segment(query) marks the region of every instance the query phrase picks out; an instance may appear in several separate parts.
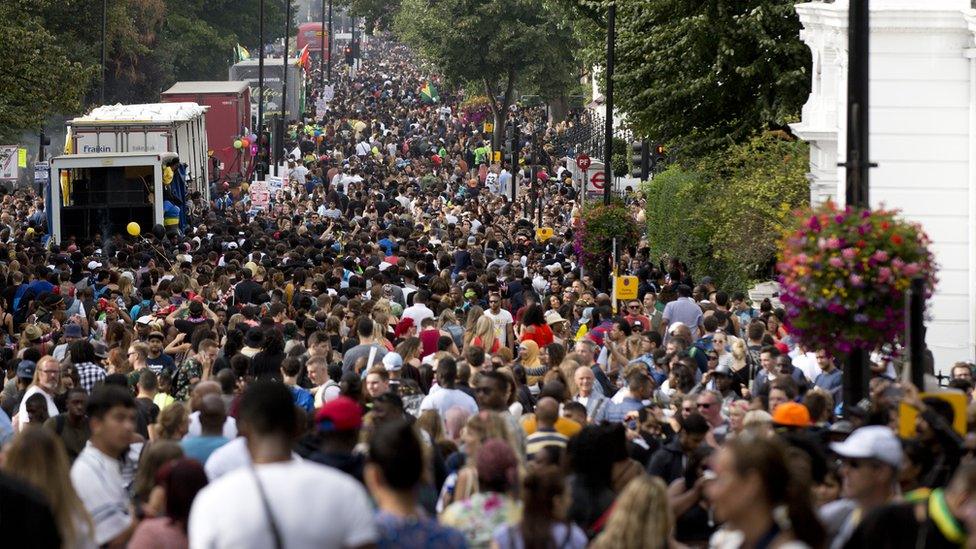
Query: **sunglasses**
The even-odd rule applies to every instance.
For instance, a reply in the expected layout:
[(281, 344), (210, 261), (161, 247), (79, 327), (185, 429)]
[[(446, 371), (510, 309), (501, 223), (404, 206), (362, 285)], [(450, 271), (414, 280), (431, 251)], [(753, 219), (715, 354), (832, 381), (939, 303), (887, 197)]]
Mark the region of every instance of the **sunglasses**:
[(858, 469), (866, 465), (873, 465), (872, 460), (868, 459), (852, 458), (848, 458), (841, 461), (843, 464), (852, 469)]
[(707, 356), (708, 360), (718, 360), (719, 357), (716, 355), (709, 355)]
[(696, 405), (698, 409), (710, 409), (713, 405), (713, 403), (699, 403)]

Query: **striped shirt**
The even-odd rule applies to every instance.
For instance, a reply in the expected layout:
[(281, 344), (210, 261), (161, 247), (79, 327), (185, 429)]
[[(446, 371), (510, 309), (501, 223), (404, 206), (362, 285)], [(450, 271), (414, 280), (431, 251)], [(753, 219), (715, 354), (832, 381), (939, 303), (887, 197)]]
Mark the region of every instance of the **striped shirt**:
[(556, 446), (562, 449), (566, 448), (568, 438), (554, 429), (543, 429), (541, 428), (526, 437), (526, 454), (528, 459), (532, 460), (537, 453), (547, 446)]
[(129, 527), (131, 520), (129, 513), (129, 499), (122, 476), (122, 463), (98, 450), (89, 442), (72, 465), (71, 472), (71, 481), (83, 504), (92, 518), (95, 528), (95, 540), (98, 545), (104, 545), (115, 538)]

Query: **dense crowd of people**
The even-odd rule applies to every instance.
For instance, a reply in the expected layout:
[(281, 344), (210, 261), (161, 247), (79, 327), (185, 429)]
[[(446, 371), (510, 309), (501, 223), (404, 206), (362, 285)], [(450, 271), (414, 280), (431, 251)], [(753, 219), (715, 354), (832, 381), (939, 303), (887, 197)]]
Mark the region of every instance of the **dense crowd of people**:
[[(212, 202), (187, 204), (192, 223), (186, 231), (135, 238), (118, 235), (96, 242), (47, 242), (44, 213), (28, 190), (5, 194), (0, 221), (0, 356), (6, 379), (0, 398), (0, 525), (11, 547), (419, 547), (571, 548), (740, 547), (953, 547), (976, 544), (967, 533), (976, 523), (976, 415), (897, 380), (898, 361), (880, 353), (872, 355), (871, 397), (863, 403), (843, 403), (841, 363), (824, 350), (807, 348), (791, 336), (773, 302), (753, 303), (692, 274), (678, 259), (651, 258), (643, 245), (621, 252), (619, 269), (640, 279), (638, 298), (615, 302), (579, 267), (571, 243), (579, 212), (578, 185), (550, 145), (567, 128), (535, 110), (514, 108), (509, 114), (542, 167), (534, 184), (521, 168), (493, 161), (490, 140), (447, 92), (439, 103), (424, 100), (418, 90), (432, 78), (403, 46), (374, 39), (355, 75), (338, 78), (325, 118), (292, 126), (284, 185), (265, 210), (253, 207), (246, 189), (215, 181)], [(971, 399), (974, 365), (953, 366), (951, 390)], [(899, 438), (899, 405), (918, 414)], [(552, 238), (536, 239), (538, 207)], [(627, 198), (637, 218), (643, 215), (640, 198)]]

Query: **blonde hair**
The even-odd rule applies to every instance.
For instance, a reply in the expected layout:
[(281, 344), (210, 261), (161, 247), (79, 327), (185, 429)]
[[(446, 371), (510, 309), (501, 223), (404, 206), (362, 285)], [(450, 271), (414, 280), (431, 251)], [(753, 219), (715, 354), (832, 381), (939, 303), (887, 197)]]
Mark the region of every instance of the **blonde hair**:
[(173, 402), (159, 413), (156, 425), (156, 439), (162, 439), (175, 440), (185, 422), (187, 421), (188, 415), (186, 407), (180, 402)]
[(660, 478), (647, 475), (640, 475), (629, 482), (621, 493), (603, 531), (593, 542), (592, 548), (635, 549), (663, 549), (667, 547), (674, 520), (668, 503), (667, 488)]
[(446, 439), (444, 428), (444, 422), (440, 416), (439, 412), (435, 409), (430, 409), (422, 412), (416, 421), (415, 425), (420, 429), (426, 432), (430, 436), (431, 442), (436, 443)]
[(582, 365), (574, 359), (566, 357), (559, 366), (559, 370), (562, 372), (566, 385), (567, 389), (571, 395), (576, 395), (579, 391), (574, 379), (576, 370)]
[[(94, 529), (91, 518), (74, 488), (70, 478), (70, 470), (67, 453), (59, 438), (46, 429), (26, 429), (18, 434), (9, 445), (5, 453), (4, 470), (13, 476), (17, 477), (38, 489), (48, 499), (60, 536), (65, 547), (88, 545), (80, 542), (82, 536), (88, 537), (90, 542)], [(79, 527), (87, 528), (87, 532), (79, 531)]]
[(747, 348), (744, 340), (737, 338), (732, 340), (731, 347), (731, 353), (733, 361), (733, 369), (737, 371), (747, 366)]
[(482, 315), (476, 322), (471, 340), (473, 342), (476, 337), (481, 339), (481, 346), (486, 352), (490, 352), (495, 342), (495, 334), (494, 325), (492, 321), (489, 317)]

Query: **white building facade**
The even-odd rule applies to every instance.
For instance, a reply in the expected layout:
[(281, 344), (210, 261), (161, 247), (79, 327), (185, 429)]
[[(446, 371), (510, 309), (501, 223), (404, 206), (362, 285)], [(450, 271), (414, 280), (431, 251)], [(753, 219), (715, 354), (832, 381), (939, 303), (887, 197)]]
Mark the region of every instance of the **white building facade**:
[[(940, 269), (938, 290), (930, 303), (927, 342), (935, 357), (937, 371), (947, 372), (954, 361), (972, 361), (976, 352), (976, 12), (967, 0), (870, 0), (870, 160), (879, 164), (870, 171), (870, 205), (901, 209), (904, 218), (920, 223), (930, 236)], [(831, 3), (813, 2), (795, 6), (802, 24), (801, 39), (811, 48), (813, 62), (811, 92), (799, 123), (791, 125), (795, 133), (810, 144), (810, 187), (813, 204), (830, 199), (843, 205), (845, 197), (843, 160), (846, 147), (846, 100), (848, 53), (848, 0)]]

